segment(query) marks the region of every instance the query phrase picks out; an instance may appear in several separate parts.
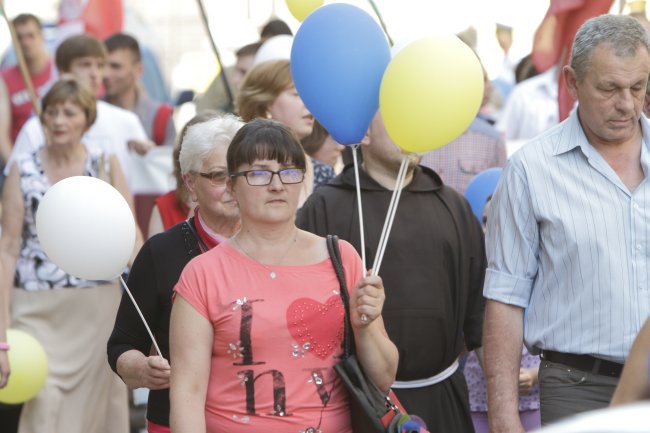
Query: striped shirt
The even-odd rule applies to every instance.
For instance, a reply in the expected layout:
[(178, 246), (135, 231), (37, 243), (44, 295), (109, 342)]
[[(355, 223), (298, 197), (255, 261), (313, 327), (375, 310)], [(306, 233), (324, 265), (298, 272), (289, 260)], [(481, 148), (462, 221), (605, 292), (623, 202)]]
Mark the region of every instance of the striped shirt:
[(625, 359), (637, 334), (650, 312), (649, 262), (650, 244), (650, 185), (648, 181), (650, 170), (650, 123), (642, 116), (641, 123), (643, 134), (641, 164), (646, 179), (631, 193), (612, 168), (587, 140), (575, 110), (566, 121), (534, 139), (511, 157), (495, 193), (488, 220), (487, 252), (488, 264), (483, 294), (488, 298), (527, 309), (524, 338), (532, 353), (539, 353), (539, 349), (578, 354), (588, 354), (619, 362)]

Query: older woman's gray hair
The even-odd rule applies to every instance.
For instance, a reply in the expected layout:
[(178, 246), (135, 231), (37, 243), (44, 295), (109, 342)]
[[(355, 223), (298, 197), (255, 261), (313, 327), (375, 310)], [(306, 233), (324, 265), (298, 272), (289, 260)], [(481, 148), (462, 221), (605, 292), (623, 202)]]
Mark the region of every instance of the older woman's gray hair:
[(244, 124), (237, 116), (227, 114), (189, 127), (183, 138), (179, 159), (182, 176), (183, 175), (201, 170), (203, 161), (209, 158), (214, 150), (223, 147), (228, 147), (234, 136), (237, 132)]
[(593, 50), (599, 45), (604, 43), (611, 47), (619, 57), (634, 56), (638, 49), (646, 49), (650, 54), (650, 36), (647, 31), (637, 19), (626, 15), (617, 15), (605, 14), (588, 20), (580, 27), (575, 37), (571, 54), (570, 65), (575, 72), (577, 81), (581, 81), (585, 76), (591, 64)]

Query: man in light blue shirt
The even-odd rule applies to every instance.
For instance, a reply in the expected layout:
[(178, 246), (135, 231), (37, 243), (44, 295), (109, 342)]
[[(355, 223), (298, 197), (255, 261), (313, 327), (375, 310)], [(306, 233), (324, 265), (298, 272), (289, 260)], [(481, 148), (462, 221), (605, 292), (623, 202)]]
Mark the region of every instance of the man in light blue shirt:
[(641, 115), (650, 66), (650, 37), (635, 19), (625, 16), (603, 15), (586, 22), (576, 34), (570, 64), (562, 69), (571, 94), (578, 102), (578, 107), (566, 121), (535, 138), (510, 159), (493, 199), (487, 239), (488, 268), (484, 288), (487, 303), (484, 334), (484, 344), (491, 432), (524, 432), (517, 414), (517, 383), (522, 337), (532, 353), (541, 353), (540, 374), (542, 424), (546, 424), (574, 413), (607, 406), (634, 338), (650, 313), (650, 211), (650, 123)]

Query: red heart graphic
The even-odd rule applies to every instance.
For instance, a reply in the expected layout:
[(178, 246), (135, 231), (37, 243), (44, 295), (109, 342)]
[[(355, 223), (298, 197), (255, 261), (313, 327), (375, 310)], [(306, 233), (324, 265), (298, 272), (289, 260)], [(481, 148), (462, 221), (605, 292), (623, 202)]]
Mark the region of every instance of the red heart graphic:
[(288, 326), (291, 335), (305, 353), (312, 353), (323, 360), (327, 358), (336, 350), (340, 348), (343, 337), (343, 329), (344, 311), (340, 297), (335, 295), (329, 298), (324, 304), (309, 298), (301, 298), (294, 301), (289, 307), (286, 314)]

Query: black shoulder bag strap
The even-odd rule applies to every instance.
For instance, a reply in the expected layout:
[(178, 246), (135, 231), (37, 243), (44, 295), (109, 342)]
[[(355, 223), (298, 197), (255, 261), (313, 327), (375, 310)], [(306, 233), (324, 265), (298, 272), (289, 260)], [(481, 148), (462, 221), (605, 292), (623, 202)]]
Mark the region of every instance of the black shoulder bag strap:
[[(192, 257), (198, 256), (203, 252), (209, 251), (209, 249), (202, 240), (196, 231), (193, 226), (193, 217), (183, 222), (181, 227), (184, 237), (186, 249), (188, 254)], [(192, 242), (193, 239), (196, 242)]]
[(346, 283), (344, 271), (340, 254), (340, 249), (338, 243), (338, 237), (335, 235), (327, 235), (327, 244), (328, 250), (340, 287), (340, 296), (342, 300), (345, 315), (344, 318), (344, 339), (343, 350), (344, 348), (343, 359), (347, 358), (354, 353), (354, 337), (351, 332), (350, 309), (349, 294)]

